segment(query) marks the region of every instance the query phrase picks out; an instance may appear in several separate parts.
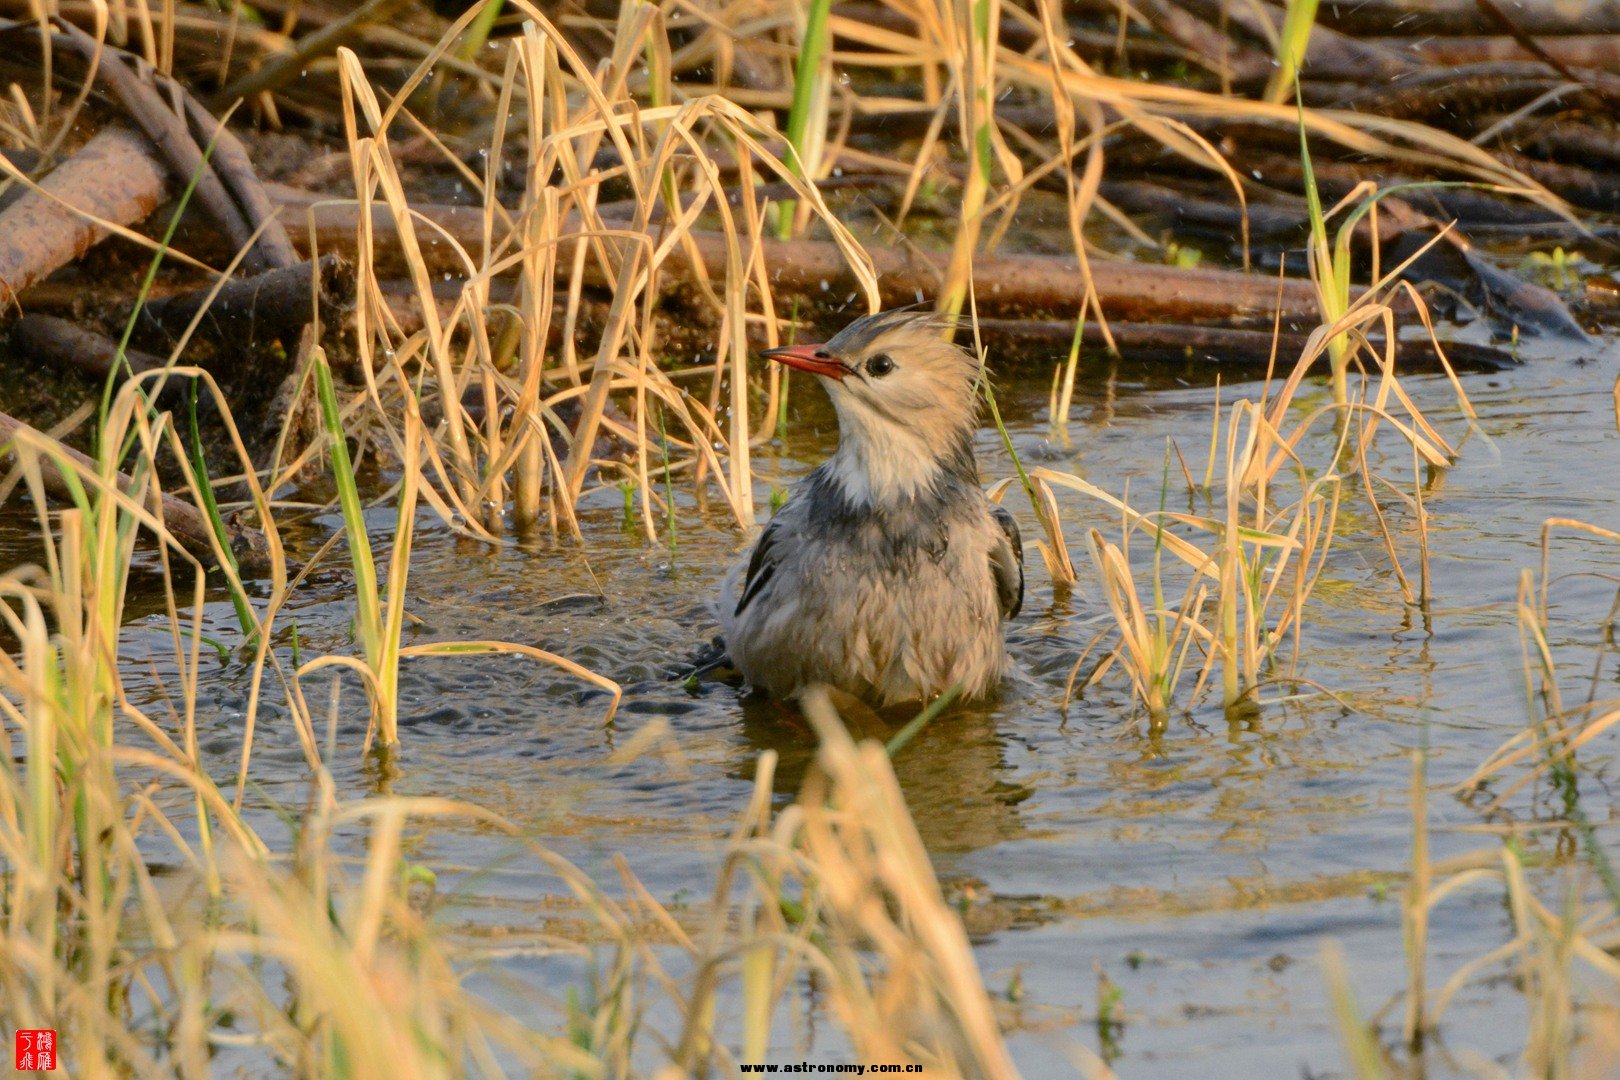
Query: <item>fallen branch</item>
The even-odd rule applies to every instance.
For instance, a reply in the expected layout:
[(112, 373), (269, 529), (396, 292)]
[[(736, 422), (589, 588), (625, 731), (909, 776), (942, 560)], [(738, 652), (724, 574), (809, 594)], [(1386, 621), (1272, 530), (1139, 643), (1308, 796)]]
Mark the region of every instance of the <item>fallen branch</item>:
[[(1108, 327), (1121, 353), (1134, 359), (1181, 360), (1210, 364), (1256, 367), (1270, 363), (1275, 356), (1279, 368), (1290, 367), (1307, 348), (1310, 335), (1293, 333), (1277, 334), (1265, 330), (1199, 325), (1114, 322)], [(984, 333), (1011, 341), (1040, 341), (1065, 346), (1073, 340), (1074, 323), (1066, 320), (980, 319), (980, 328)], [(1513, 356), (1493, 347), (1462, 342), (1444, 343), (1445, 356), (1454, 370), (1497, 371), (1516, 366)], [(1402, 372), (1442, 370), (1439, 353), (1427, 337), (1399, 341), (1399, 365)], [(1089, 323), (1083, 329), (1082, 344), (1092, 349), (1104, 349), (1108, 343), (1097, 325)], [(1382, 350), (1386, 341), (1380, 333), (1368, 337), (1372, 348)]]
[[(214, 534), (210, 523), (204, 514), (188, 502), (169, 494), (161, 494), (161, 515), (165, 528), (174, 539), (206, 565), (216, 565)], [(5, 413), (0, 413), (0, 457), (17, 457), (15, 438), (21, 432), (27, 432), (35, 439), (52, 444), (52, 453), (68, 459), (92, 474), (99, 472), (99, 466), (94, 460), (68, 447)], [(262, 532), (240, 525), (226, 524), (231, 547), (243, 567), (261, 562), (268, 547)], [(74, 490), (51, 455), (38, 458), (41, 477), (47, 492), (56, 498), (71, 499)], [(117, 473), (115, 477), (119, 491), (135, 496), (135, 483), (127, 474)]]
[(78, 152), (44, 178), (38, 191), (30, 190), (0, 213), (0, 319), (17, 309), (17, 297), (24, 289), (77, 259), (110, 234), (107, 229), (89, 219), (99, 219), (120, 227), (132, 224), (151, 214), (167, 194), (169, 177), (142, 135), (124, 128), (109, 128), (96, 135)]
[[(128, 116), (144, 131), (169, 167), (176, 185), (193, 184), (192, 196), (236, 248), (248, 245), (253, 233), (241, 209), (231, 199), (219, 177), (193, 139), (184, 118), (170, 109), (150, 84), (139, 78), (117, 49), (104, 45), (70, 22), (63, 21), (61, 34), (50, 37), (56, 48), (70, 47), (88, 64), (93, 64), (96, 78), (112, 92)], [(250, 252), (249, 263), (255, 265), (260, 256)]]
[[(11, 329), (11, 340), (19, 349), (56, 368), (72, 368), (98, 380), (105, 380), (119, 364), (117, 344), (105, 336), (86, 329), (72, 321), (47, 314), (29, 313), (19, 318)], [(161, 358), (130, 348), (122, 357), (128, 366), (124, 373), (140, 374), (167, 366)], [(179, 384), (169, 384), (168, 390)]]
[(317, 263), (301, 262), (252, 277), (232, 280), (215, 291), (211, 286), (150, 301), (141, 308), (139, 315), (141, 331), (178, 339), (201, 311), (204, 315), (198, 329), (214, 340), (243, 344), (290, 337), (314, 320), (319, 311), (343, 304), (349, 281), (342, 262), (334, 255), (325, 255)]
[[(1279, 280), (1232, 271), (1093, 260), (1091, 276), (1108, 317), (1131, 321), (1223, 319), (1269, 321), (1280, 304), (1285, 324), (1316, 325), (1315, 287), (1300, 278)], [(1034, 254), (982, 255), (973, 262), (979, 310), (999, 314), (1077, 314), (1085, 297), (1085, 280), (1074, 258)], [(763, 259), (774, 289), (837, 302), (858, 289), (841, 251), (829, 240), (761, 240)], [(279, 203), (295, 244), (305, 248), (354, 252), (360, 211), (354, 202), (328, 202), (306, 192), (268, 184), (269, 195)], [(868, 247), (884, 304), (894, 306), (926, 301), (938, 294), (941, 270), (897, 248)], [(482, 249), (484, 218), (481, 208), (418, 204), (411, 209), (469, 251)], [(404, 272), (394, 220), (384, 206), (372, 211), (374, 254), (384, 272)], [(418, 231), (423, 259), (432, 273), (464, 273), (467, 268), (453, 247), (426, 228)], [(727, 273), (727, 242), (722, 234), (695, 230), (690, 233), (704, 276), (713, 279)], [(700, 273), (679, 246), (660, 270), (660, 283), (666, 291), (686, 288), (697, 282)], [(587, 262), (587, 284), (610, 286), (593, 263)]]
[[(1497, 27), (1474, 0), (1426, 0), (1420, 7), (1409, 0), (1359, 0), (1352, 4), (1324, 4), (1316, 17), (1320, 24), (1351, 35), (1403, 34), (1417, 35), (1489, 34)], [(1560, 0), (1556, 2), (1515, 4), (1513, 11), (1515, 21), (1524, 32), (1539, 35), (1620, 34), (1620, 0)]]
[(335, 53), (339, 47), (351, 42), (371, 23), (386, 19), (394, 10), (402, 5), (402, 0), (370, 0), (362, 6), (306, 35), (291, 49), (267, 58), (259, 68), (235, 80), (214, 98), (216, 105), (225, 106), (278, 88), (303, 74), (316, 59)]
[[(1458, 37), (1419, 37), (1389, 40), (1388, 44), (1437, 65), (1452, 66), (1532, 60), (1538, 58), (1515, 38), (1507, 35)], [(1567, 37), (1544, 37), (1537, 42), (1541, 49), (1562, 64), (1572, 68), (1588, 68), (1607, 71), (1620, 70), (1620, 37), (1615, 34), (1587, 34)]]
[[(1376, 42), (1366, 42), (1319, 24), (1313, 28), (1308, 40), (1304, 69), (1312, 79), (1354, 78), (1375, 82), (1386, 81), (1414, 69), (1419, 61)], [(1182, 5), (1207, 20), (1239, 31), (1262, 47), (1267, 69), (1262, 78), (1270, 74), (1272, 45), (1284, 24), (1285, 12), (1281, 5), (1253, 0), (1248, 3), (1230, 3), (1226, 0), (1179, 0)], [(1214, 31), (1214, 41), (1218, 42), (1227, 35)]]
[[(149, 68), (140, 58), (98, 40), (68, 20), (60, 19), (53, 30), (41, 31), (39, 25), (0, 20), (0, 29), (14, 36), (46, 34), (52, 49), (82, 62), (113, 95), (133, 121), (147, 134), (168, 166), (178, 186), (194, 182), (193, 198), (238, 249), (251, 244), (246, 263), (253, 270), (280, 268), (298, 261), (240, 141), (201, 105), (182, 84)], [(202, 148), (212, 142), (213, 153), (206, 156)], [(179, 113), (165, 99), (165, 94), (178, 105)]]

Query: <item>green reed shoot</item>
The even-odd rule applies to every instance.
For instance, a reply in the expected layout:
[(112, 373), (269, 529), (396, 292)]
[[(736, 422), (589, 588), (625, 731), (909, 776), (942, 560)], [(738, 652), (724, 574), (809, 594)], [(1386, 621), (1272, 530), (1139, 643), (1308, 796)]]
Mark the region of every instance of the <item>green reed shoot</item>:
[(637, 518), (636, 505), (636, 496), (637, 486), (635, 481), (630, 479), (620, 480), (617, 486), (622, 498), (622, 514), (620, 526), (622, 532), (632, 535), (637, 534), (640, 530)]
[(1320, 963), (1341, 1042), (1349, 1055), (1353, 1076), (1358, 1080), (1386, 1080), (1390, 1076), (1375, 1034), (1371, 1031), (1356, 1001), (1345, 964), (1343, 951), (1336, 941), (1328, 940), (1321, 948)]
[(922, 710), (885, 743), (885, 751), (890, 758), (894, 757), (918, 734), (929, 724), (946, 710), (960, 695), (963, 686), (959, 682), (954, 684)]
[(1055, 500), (1045, 481), (1031, 475), (1025, 468), (999, 411), (999, 407), (990, 381), (981, 370), (980, 387), (991, 412), (991, 417), (1044, 534), (1045, 540), (1037, 542), (1054, 582), (1060, 589), (1072, 586), (1077, 579), (1068, 553)]
[(387, 749), (397, 744), (397, 690), (405, 590), (419, 476), (415, 459), (418, 431), (408, 420), (415, 416), (414, 401), (407, 403), (406, 442), (394, 546), (390, 566), (386, 610), (382, 599), (371, 543), (330, 368), (323, 350), (317, 348), (313, 354), (318, 397), (330, 445), (329, 452), (351, 556), (356, 588), (355, 630), (364, 654), (373, 726), (379, 745)]
[(1299, 70), (1305, 59), (1320, 0), (1287, 0), (1287, 9), (1282, 28), (1277, 41), (1277, 67), (1268, 82), (1264, 96), (1266, 101), (1276, 103), (1284, 102), (1292, 91), (1297, 91)]
[(659, 431), (662, 448), (662, 475), (664, 490), (666, 519), (665, 524), (670, 552), (673, 557), (678, 542), (677, 531), (676, 503), (671, 465), (671, 449), (667, 429), (664, 409), (660, 407), (657, 411)]
[[(1315, 178), (1307, 138), (1303, 104), (1299, 103), (1299, 131), (1303, 186), (1307, 204), (1310, 226), (1309, 260), (1311, 277), (1316, 286), (1319, 307), (1324, 325), (1336, 325), (1347, 313), (1350, 305), (1351, 273), (1349, 230), (1341, 230), (1338, 243), (1330, 248), (1326, 220)], [(1334, 403), (1343, 407), (1348, 401), (1347, 367), (1350, 356), (1349, 334), (1340, 332), (1330, 339), (1328, 346), (1332, 390)]]
[(456, 55), (463, 60), (473, 61), (488, 42), (502, 11), (504, 0), (486, 0), (456, 46)]
[[(825, 139), (832, 80), (828, 20), (831, 4), (830, 0), (810, 0), (806, 8), (804, 30), (796, 65), (793, 92), (785, 135), (792, 150), (787, 162), (802, 179), (812, 182), (819, 165)], [(792, 236), (797, 205), (795, 201), (783, 201), (778, 210), (778, 236), (784, 240)]]
[(190, 383), (188, 394), (188, 412), (191, 460), (204, 511), (216, 537), (220, 540), (220, 549), (231, 571), (227, 576), (232, 601), (242, 633), (250, 640), (257, 632), (257, 622), (247, 597), (240, 583), (240, 568), (230, 542), (210, 478), (200, 432), (197, 411), (197, 382), (194, 378)]

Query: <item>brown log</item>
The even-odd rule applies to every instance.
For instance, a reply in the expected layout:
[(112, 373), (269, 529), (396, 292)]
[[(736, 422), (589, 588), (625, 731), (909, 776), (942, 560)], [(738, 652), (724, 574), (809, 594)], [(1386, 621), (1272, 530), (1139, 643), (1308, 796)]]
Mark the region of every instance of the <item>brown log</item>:
[[(1466, 130), (1472, 126), (1466, 122), (1482, 112), (1500, 111), (1519, 107), (1544, 94), (1570, 85), (1567, 76), (1551, 71), (1540, 60), (1449, 66), (1430, 65), (1387, 82), (1361, 86), (1336, 101), (1326, 101), (1316, 95), (1307, 95), (1307, 103), (1330, 104), (1387, 117), (1420, 120)], [(1620, 74), (1583, 69), (1578, 72), (1583, 85), (1562, 95), (1564, 106), (1599, 111), (1611, 108), (1613, 99), (1620, 98)]]
[[(97, 59), (96, 78), (112, 91), (131, 118), (143, 129), (170, 167), (177, 184), (192, 184), (192, 195), (238, 249), (251, 246), (245, 262), (251, 270), (273, 269), (296, 261), (286, 237), (274, 218), (255, 240), (253, 231), (270, 209), (246, 153), (238, 141), (199, 105), (183, 85), (152, 72), (148, 80), (135, 74), (142, 61), (132, 55), (105, 45), (65, 19), (50, 39), (54, 48), (74, 53), (87, 64)], [(153, 84), (160, 82), (182, 105), (182, 116), (169, 107)], [(205, 155), (203, 147), (213, 140), (215, 159)], [(234, 191), (228, 191), (223, 176), (228, 173)]]
[[(1379, 43), (1362, 41), (1322, 25), (1316, 25), (1310, 35), (1303, 67), (1306, 78), (1352, 78), (1360, 81), (1383, 82), (1416, 69), (1417, 61)], [(1268, 78), (1275, 65), (1270, 58), (1271, 43), (1283, 25), (1285, 12), (1279, 4), (1264, 2), (1233, 2), (1229, 0), (1178, 0), (1179, 6), (1197, 14), (1217, 26), (1225, 26), (1264, 47), (1253, 51), (1266, 63), (1257, 80)], [(1212, 28), (1218, 39), (1225, 36)]]
[[(1285, 322), (1315, 325), (1316, 293), (1309, 281), (1265, 277), (1215, 269), (1185, 269), (1151, 264), (1093, 261), (1091, 274), (1107, 316), (1131, 321), (1241, 319), (1268, 322), (1280, 304)], [(1074, 315), (1085, 299), (1085, 283), (1075, 258), (1031, 254), (989, 255), (974, 260), (978, 307), (985, 313)], [(844, 299), (858, 288), (839, 247), (827, 240), (763, 240), (763, 257), (774, 288), (811, 297)], [(359, 209), (352, 203), (318, 203), (318, 197), (270, 184), (270, 195), (279, 201), (295, 244), (310, 244), (305, 214), (313, 216), (315, 244), (322, 250), (354, 251)], [(940, 269), (898, 249), (870, 247), (884, 305), (910, 304), (934, 298), (939, 288)], [(483, 214), (479, 208), (418, 204), (412, 208), (472, 251), (482, 246)], [(403, 270), (393, 221), (385, 207), (374, 207), (372, 225), (381, 272), (393, 275)], [(709, 277), (723, 277), (727, 267), (726, 240), (722, 234), (694, 231), (691, 238)], [(465, 270), (452, 249), (427, 229), (418, 230), (423, 256), (432, 273), (458, 273)], [(661, 283), (667, 290), (688, 287), (697, 276), (679, 248), (661, 269)], [(588, 284), (606, 286), (593, 262), (587, 261)]]
[[(1418, 57), (1429, 63), (1451, 66), (1505, 62), (1530, 61), (1536, 58), (1519, 42), (1507, 34), (1486, 36), (1423, 37), (1388, 40), (1384, 43), (1397, 51)], [(1569, 67), (1612, 71), (1620, 69), (1620, 36), (1613, 34), (1585, 34), (1560, 37), (1547, 35), (1536, 42), (1547, 53)]]
[[(47, 33), (50, 46), (61, 56), (86, 67), (95, 62), (95, 79), (115, 97), (131, 119), (144, 131), (168, 166), (177, 186), (192, 185), (192, 197), (238, 249), (252, 244), (245, 261), (250, 270), (274, 269), (297, 262), (297, 257), (270, 206), (243, 144), (196, 101), (184, 85), (151, 69), (140, 58), (99, 41), (64, 18)], [(32, 37), (37, 40), (42, 32), (39, 25), (0, 19), (0, 29), (9, 37)], [(213, 143), (211, 156), (202, 148)]]
[(86, 218), (86, 214), (124, 227), (148, 216), (166, 196), (169, 178), (142, 135), (124, 128), (108, 128), (91, 139), (79, 152), (56, 168), (39, 185), (55, 199), (31, 190), (0, 213), (0, 319), (15, 313), (18, 293), (78, 258), (110, 234)]
[[(1472, 35), (1493, 33), (1498, 28), (1474, 0), (1357, 0), (1353, 3), (1322, 3), (1316, 16), (1319, 24), (1352, 35)], [(1515, 21), (1525, 33), (1537, 35), (1607, 34), (1620, 33), (1620, 0), (1543, 0), (1514, 4), (1510, 10)]]
[[(1306, 349), (1309, 335), (1290, 333), (1274, 335), (1268, 330), (1162, 323), (1141, 324), (1112, 322), (1110, 332), (1122, 355), (1135, 359), (1178, 360), (1250, 367), (1265, 366), (1275, 357), (1278, 370), (1289, 370)], [(1072, 340), (1075, 326), (1071, 320), (980, 319), (980, 331), (1012, 341), (1044, 341), (1067, 346)], [(1463, 342), (1444, 343), (1445, 356), (1455, 370), (1496, 371), (1515, 366), (1515, 358), (1500, 349)], [(1438, 354), (1429, 338), (1400, 340), (1396, 364), (1401, 372), (1441, 370)], [(1094, 349), (1106, 348), (1108, 341), (1099, 326), (1088, 322), (1083, 330), (1082, 345)], [(1368, 340), (1376, 350), (1384, 348), (1383, 334), (1371, 334)]]
[(349, 281), (337, 256), (328, 254), (315, 263), (302, 262), (251, 277), (232, 280), (216, 290), (204, 288), (164, 297), (144, 304), (139, 315), (142, 331), (179, 338), (201, 310), (205, 313), (198, 329), (213, 339), (245, 345), (293, 335), (316, 318), (317, 305), (328, 308), (345, 302)]
[[(186, 549), (206, 565), (215, 564), (212, 526), (206, 516), (188, 501), (163, 493), (161, 500), (163, 521), (170, 534)], [(37, 438), (53, 444), (55, 453), (76, 463), (89, 472), (99, 472), (99, 467), (95, 461), (4, 413), (0, 413), (0, 457), (16, 457), (14, 440), (19, 432), (30, 432)], [(227, 525), (231, 547), (245, 563), (257, 560), (266, 548), (263, 534), (245, 526)], [(38, 461), (46, 492), (57, 498), (72, 499), (72, 488), (64, 474), (50, 456), (41, 456)], [(134, 480), (122, 473), (117, 473), (116, 480), (119, 490), (129, 494), (135, 489)]]
[[(91, 331), (68, 319), (32, 312), (19, 318), (11, 329), (11, 341), (22, 350), (56, 367), (75, 369), (93, 378), (105, 379), (119, 364), (117, 344), (103, 335)], [(123, 354), (128, 369), (137, 374), (165, 367), (163, 359), (130, 348)]]
[[(1269, 327), (1279, 309), (1284, 332), (1306, 332), (1319, 322), (1317, 294), (1311, 281), (1221, 270), (1095, 260), (1090, 273), (1106, 319), (1130, 322), (1199, 322), (1215, 320)], [(984, 315), (1075, 317), (1085, 299), (1085, 280), (1074, 258), (1034, 254), (990, 254), (974, 259), (977, 308)], [(860, 288), (841, 251), (829, 240), (763, 240), (763, 257), (774, 288), (783, 293), (842, 302)], [(1495, 269), (1472, 253), (1466, 239), (1454, 231), (1446, 235), (1447, 243), (1463, 252), (1469, 268), (1508, 320), (1526, 329), (1584, 341), (1584, 331), (1546, 290)], [(868, 247), (885, 307), (925, 302), (938, 295), (939, 269), (900, 249)], [(317, 204), (310, 194), (272, 186), (271, 195), (286, 199), (289, 213), (313, 215), (319, 249), (353, 251), (359, 210), (353, 203)], [(412, 209), (473, 251), (482, 243), (483, 215), (477, 207), (418, 205)], [(372, 227), (379, 265), (386, 274), (402, 266), (391, 216), (384, 207), (374, 207)], [(728, 266), (725, 236), (694, 230), (693, 244), (709, 279), (724, 277)], [(451, 249), (426, 229), (418, 231), (429, 272), (459, 274), (465, 270)], [(698, 277), (679, 246), (659, 274), (665, 290), (688, 287)], [(1439, 225), (1395, 200), (1384, 201), (1384, 220), (1406, 228), (1437, 232)], [(609, 286), (592, 260), (587, 262), (587, 284)], [(307, 243), (294, 227), (295, 241)]]
[(169, 167), (178, 184), (192, 183), (192, 196), (236, 247), (246, 246), (252, 233), (240, 208), (231, 199), (221, 181), (190, 134), (185, 119), (173, 112), (150, 85), (139, 78), (115, 48), (108, 48), (70, 22), (63, 22), (61, 34), (52, 34), (53, 45), (73, 50), (88, 63), (93, 56), (99, 59), (95, 77), (114, 93), (127, 115), (145, 132)]

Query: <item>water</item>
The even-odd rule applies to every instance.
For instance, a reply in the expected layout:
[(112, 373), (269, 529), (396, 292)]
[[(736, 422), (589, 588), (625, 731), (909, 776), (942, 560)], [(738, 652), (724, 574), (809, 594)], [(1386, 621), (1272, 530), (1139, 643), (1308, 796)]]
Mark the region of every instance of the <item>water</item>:
[[(1411, 750), (1428, 745), (1435, 858), (1491, 846), (1480, 809), (1447, 793), (1527, 720), (1515, 606), (1521, 570), (1538, 564), (1541, 522), (1554, 514), (1620, 526), (1620, 453), (1610, 395), (1617, 368), (1613, 352), (1594, 362), (1553, 354), (1500, 374), (1463, 376), (1483, 431), (1465, 438), (1461, 463), (1427, 488), (1435, 604), (1428, 620), (1403, 604), (1367, 515), (1346, 522), (1309, 612), (1300, 675), (1341, 695), (1297, 697), (1276, 685), (1256, 718), (1234, 726), (1206, 700), (1153, 733), (1115, 679), (1064, 709), (1063, 684), (1081, 649), (1107, 621), (1094, 585), (1061, 596), (1030, 549), (1026, 606), (1011, 631), (1012, 652), (1033, 679), (994, 707), (953, 711), (926, 730), (896, 761), (900, 782), (949, 895), (961, 905), (988, 987), (1004, 997), (1011, 1049), (1027, 1076), (1070, 1075), (1073, 1043), (1107, 1052), (1125, 1077), (1343, 1075), (1345, 1066), (1318, 963), (1325, 940), (1341, 944), (1364, 1012), (1378, 1011), (1405, 983), (1399, 896), (1410, 854)], [(628, 694), (616, 720), (604, 726), (605, 695), (521, 656), (407, 660), (402, 678), (400, 793), (449, 796), (491, 808), (610, 884), (616, 852), (664, 903), (707, 896), (725, 836), (750, 793), (753, 762), (765, 748), (782, 754), (778, 797), (790, 799), (814, 748), (804, 720), (720, 683), (689, 692), (667, 675), (716, 631), (707, 604), (744, 540), (725, 526), (723, 507), (683, 501), (675, 546), (651, 546), (621, 530), (620, 495), (609, 490), (586, 506), (584, 546), (472, 544), (423, 517), (411, 569), (408, 642), (492, 637), (554, 650), (622, 682)], [(1030, 362), (1000, 376), (1002, 409), (1023, 459), (1075, 472), (1147, 509), (1158, 503), (1166, 437), (1176, 437), (1197, 474), (1208, 444), (1212, 375), (1094, 365), (1083, 378), (1067, 449), (1048, 439), (1049, 364)], [(440, 870), (440, 890), (459, 896), (443, 919), (461, 930), (525, 935), (579, 925), (560, 885), (482, 830), (437, 824), (412, 838), (411, 858)], [(1557, 542), (1552, 632), (1575, 670), (1589, 673), (1600, 621), (1613, 599), (1620, 546), (1577, 535)], [(1498, 978), (1459, 994), (1424, 1062), (1430, 1076), (1452, 1075), (1463, 1047), (1510, 1064), (1525, 1041), (1525, 999)], [(1430, 942), (1430, 985), (1512, 936), (1500, 888), (1480, 884), (1438, 908)], [(305, 655), (348, 650), (349, 576), (341, 555), (308, 581), (279, 625), (297, 623)], [(248, 682), (241, 660), (206, 660), (199, 712), (218, 779), (233, 776)], [(760, 500), (820, 460), (836, 433), (821, 393), (801, 383), (786, 445), (757, 455)], [(302, 754), (273, 688), (253, 754), (258, 800), (298, 807), (307, 793)], [(352, 797), (378, 782), (356, 752), (364, 723), (358, 688), (348, 687), (338, 723), (337, 782)], [(780, 1027), (779, 1060), (842, 1060), (832, 1023)], [(1062, 494), (1069, 544), (1085, 574), (1085, 529), (1118, 530), (1106, 509)], [(1582, 759), (1588, 814), (1605, 818), (1612, 740), (1600, 740)], [(1418, 376), (1408, 386), (1454, 438), (1465, 432), (1444, 379)], [(581, 972), (576, 960), (526, 958), (502, 964), (561, 993)], [(136, 619), (125, 641), (131, 656), (163, 656), (169, 644), (157, 613)], [(340, 522), (326, 514), (289, 531), (294, 557), (308, 556)], [(987, 481), (1013, 472), (998, 435), (986, 430), (977, 447)], [(628, 762), (615, 755), (647, 724), (668, 724), (668, 736)], [(1555, 813), (1547, 793), (1534, 787), (1511, 804), (1515, 821)], [(1107, 1038), (1098, 1033), (1099, 974), (1122, 991)], [(156, 702), (162, 662), (134, 673), (133, 699)], [(1414, 574), (1411, 515), (1392, 507), (1392, 525)], [(234, 641), (230, 606), (210, 604), (211, 632)], [(1039, 530), (1017, 491), (1006, 499), (1031, 539)], [(1226, 382), (1222, 401), (1259, 394), (1258, 384)], [(1529, 835), (1529, 850), (1556, 856), (1554, 833)], [(1411, 477), (1390, 438), (1386, 473)]]

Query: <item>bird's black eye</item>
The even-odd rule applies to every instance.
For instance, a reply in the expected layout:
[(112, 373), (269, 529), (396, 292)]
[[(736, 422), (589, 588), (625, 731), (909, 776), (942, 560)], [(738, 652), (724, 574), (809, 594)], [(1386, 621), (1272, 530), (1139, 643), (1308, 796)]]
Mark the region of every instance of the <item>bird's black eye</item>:
[(874, 377), (881, 377), (893, 371), (896, 365), (888, 354), (880, 353), (871, 357), (866, 361), (865, 366), (867, 373)]

